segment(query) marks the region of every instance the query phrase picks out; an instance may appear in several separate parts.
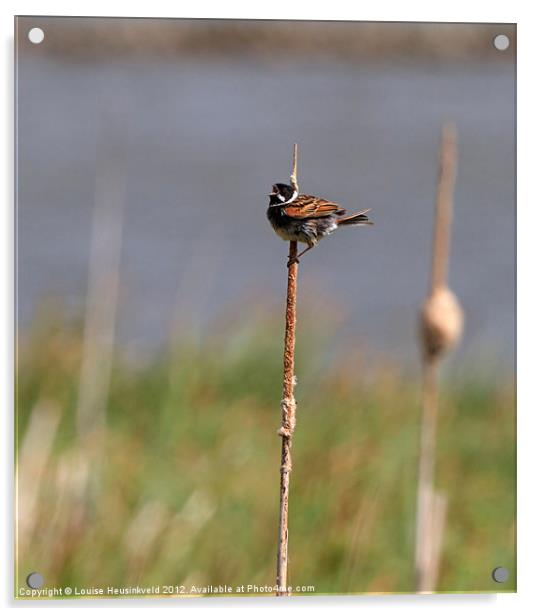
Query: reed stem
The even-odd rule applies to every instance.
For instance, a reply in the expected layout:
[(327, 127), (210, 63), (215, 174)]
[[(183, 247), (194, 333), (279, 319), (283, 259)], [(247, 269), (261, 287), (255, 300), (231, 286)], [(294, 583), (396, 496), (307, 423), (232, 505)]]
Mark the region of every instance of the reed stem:
[(434, 235), (432, 255), (431, 278), (431, 294), (437, 289), (445, 286), (446, 282), (449, 256), (453, 210), (453, 194), (456, 171), (456, 131), (453, 124), (448, 124), (443, 127), (440, 151), (438, 186), (436, 204), (436, 214), (434, 226)]
[(436, 358), (424, 361), (423, 370), (423, 407), (421, 429), (420, 454), (416, 522), (416, 583), (418, 592), (426, 592), (433, 591), (436, 581), (434, 571), (438, 570), (438, 555), (434, 554), (433, 546), (440, 543), (440, 538), (435, 537), (436, 525), (434, 518), (434, 503), (435, 499), (434, 482), (438, 390), (437, 384), (439, 364)]
[(462, 314), (456, 296), (450, 292), (446, 283), (449, 255), (456, 162), (456, 133), (453, 125), (447, 125), (443, 127), (441, 143), (431, 268), (430, 291), (421, 313), (422, 343), (423, 392), (416, 521), (415, 569), (417, 592), (433, 592), (436, 588), (445, 520), (446, 496), (434, 490), (436, 448), (436, 430), (438, 410), (438, 386), (440, 359), (458, 341), (462, 326)]
[[(295, 260), (297, 253), (297, 241), (290, 241), (289, 252), (285, 322), (284, 356), (283, 363), (283, 397), (281, 403), (281, 427), (278, 433), (282, 438), (280, 474), (280, 506), (277, 560), (276, 596), (287, 596), (291, 594), (287, 584), (288, 580), (288, 520), (290, 477), (292, 465), (291, 447), (296, 418), (296, 402), (294, 396), (294, 391), (296, 380), (294, 372), (297, 285), (298, 264)], [(291, 177), (291, 184), (295, 189), (299, 190), (297, 182), (297, 144), (294, 144), (293, 161), (293, 167)]]

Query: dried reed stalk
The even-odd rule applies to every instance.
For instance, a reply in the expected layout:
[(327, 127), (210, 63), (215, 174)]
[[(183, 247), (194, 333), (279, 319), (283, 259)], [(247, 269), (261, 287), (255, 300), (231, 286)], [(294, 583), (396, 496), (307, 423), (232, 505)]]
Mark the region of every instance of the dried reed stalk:
[[(294, 389), (296, 381), (294, 369), (296, 311), (297, 281), (298, 264), (295, 260), (297, 253), (297, 241), (290, 241), (289, 256), (287, 290), (284, 351), (283, 389), (281, 427), (278, 433), (282, 438), (282, 444), (280, 474), (280, 501), (279, 534), (277, 559), (276, 596), (286, 596), (290, 595), (287, 584), (288, 574), (288, 512), (290, 477), (292, 466), (291, 450), (293, 434), (295, 425), (296, 402), (294, 396)], [(293, 188), (299, 191), (297, 180), (297, 144), (294, 144), (292, 173), (290, 178)]]
[(17, 558), (28, 555), (39, 519), (39, 503), (49, 462), (61, 415), (59, 409), (54, 403), (47, 401), (42, 401), (33, 409), (17, 458), (15, 488), (16, 496), (15, 500), (16, 544)]
[(82, 360), (76, 416), (78, 434), (81, 441), (98, 448), (102, 440), (112, 367), (119, 286), (122, 237), (126, 182), (126, 128), (118, 115), (103, 113), (99, 143), (95, 188), (95, 203), (93, 215), (86, 310), (84, 329)]
[(457, 298), (446, 285), (452, 216), (453, 191), (456, 167), (456, 138), (454, 126), (450, 125), (444, 127), (442, 134), (436, 207), (430, 291), (420, 313), (423, 384), (422, 416), (416, 522), (416, 544), (415, 555), (416, 587), (419, 592), (431, 592), (436, 589), (446, 509), (446, 497), (434, 490), (434, 480), (437, 418), (438, 410), (438, 376), (440, 359), (459, 339), (462, 331), (463, 317)]

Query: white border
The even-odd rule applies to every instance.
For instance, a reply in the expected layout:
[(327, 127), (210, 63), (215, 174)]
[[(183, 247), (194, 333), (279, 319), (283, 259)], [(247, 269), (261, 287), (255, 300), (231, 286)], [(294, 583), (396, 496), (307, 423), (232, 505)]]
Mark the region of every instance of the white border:
[[(411, 0), (405, 2), (380, 0), (351, 6), (351, 2), (337, 1), (316, 4), (305, 0), (288, 1), (274, 0), (268, 3), (208, 1), (204, 3), (189, 1), (179, 3), (156, 0), (143, 3), (94, 0), (90, 2), (4, 2), (0, 8), (3, 60), (0, 64), (4, 131), (8, 138), (1, 151), (1, 185), (6, 187), (1, 224), (4, 249), (0, 273), (3, 296), (0, 339), (4, 341), (0, 362), (4, 450), (5, 467), (0, 475), (3, 499), (0, 546), (3, 552), (0, 573), (2, 593), (1, 600), (4, 606), (23, 610), (52, 607), (99, 610), (172, 608), (184, 611), (213, 609), (252, 609), (256, 607), (283, 610), (303, 608), (316, 611), (339, 607), (347, 611), (411, 614), (444, 611), (480, 614), (507, 614), (509, 610), (532, 613), (538, 602), (535, 594), (538, 538), (537, 459), (539, 428), (539, 401), (534, 387), (537, 371), (539, 304), (537, 298), (539, 261), (537, 251), (539, 227), (539, 202), (536, 178), (539, 164), (538, 105), (536, 69), (538, 22), (531, 2), (514, 2), (454, 0), (442, 3)], [(200, 599), (182, 602), (158, 600), (150, 602), (142, 600), (109, 602), (95, 601), (30, 604), (12, 601), (12, 478), (13, 326), (13, 106), (12, 50), (14, 14), (22, 14), (234, 18), (335, 19), (397, 21), (518, 22), (518, 210), (518, 414), (518, 569), (518, 594), (492, 595), (439, 595), (427, 597), (406, 596), (272, 599)]]

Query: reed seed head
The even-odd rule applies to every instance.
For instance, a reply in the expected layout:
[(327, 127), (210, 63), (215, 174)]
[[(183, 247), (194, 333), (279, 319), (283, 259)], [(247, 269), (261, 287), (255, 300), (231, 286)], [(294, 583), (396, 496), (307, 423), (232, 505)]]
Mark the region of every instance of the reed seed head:
[(420, 312), (420, 324), (421, 342), (423, 353), (426, 358), (432, 359), (440, 357), (457, 344), (462, 332), (464, 319), (462, 310), (454, 293), (448, 287), (443, 286), (435, 289), (424, 302)]

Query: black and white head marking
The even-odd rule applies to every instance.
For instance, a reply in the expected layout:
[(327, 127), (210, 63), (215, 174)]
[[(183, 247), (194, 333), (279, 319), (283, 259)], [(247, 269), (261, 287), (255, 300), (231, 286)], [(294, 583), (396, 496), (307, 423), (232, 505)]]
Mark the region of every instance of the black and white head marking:
[(270, 206), (277, 206), (281, 207), (287, 205), (291, 203), (296, 199), (298, 195), (298, 191), (291, 186), (287, 184), (278, 183), (273, 185), (272, 189), (272, 193), (270, 193)]

